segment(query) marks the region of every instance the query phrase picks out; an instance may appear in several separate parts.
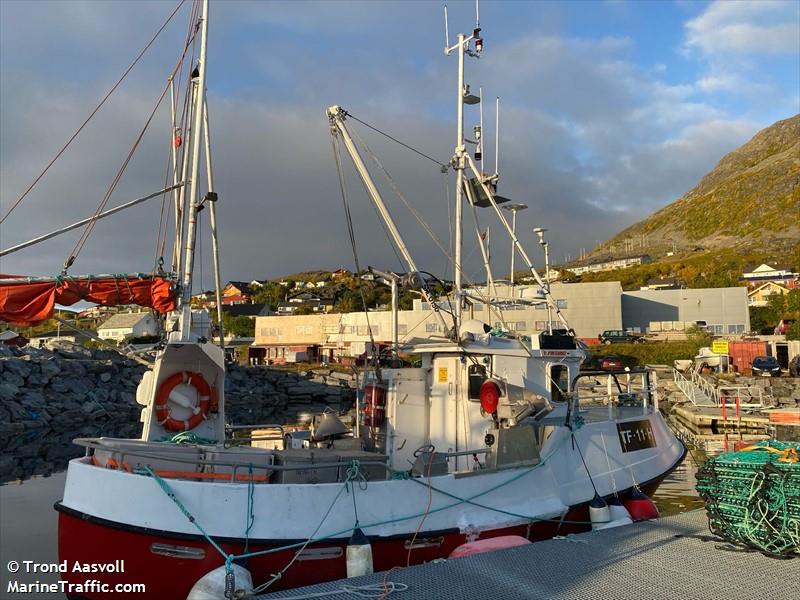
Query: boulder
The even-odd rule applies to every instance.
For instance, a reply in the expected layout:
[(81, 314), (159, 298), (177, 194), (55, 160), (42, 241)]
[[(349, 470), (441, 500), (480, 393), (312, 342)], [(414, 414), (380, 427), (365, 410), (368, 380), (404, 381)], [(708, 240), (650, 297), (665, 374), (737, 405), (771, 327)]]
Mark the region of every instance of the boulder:
[(11, 383), (5, 382), (0, 382), (0, 400), (5, 401), (13, 399), (17, 395), (19, 391), (19, 387)]
[(3, 361), (4, 365), (4, 371), (3, 375), (13, 374), (23, 379), (27, 378), (30, 374), (32, 369), (28, 361), (21, 358), (8, 358)]

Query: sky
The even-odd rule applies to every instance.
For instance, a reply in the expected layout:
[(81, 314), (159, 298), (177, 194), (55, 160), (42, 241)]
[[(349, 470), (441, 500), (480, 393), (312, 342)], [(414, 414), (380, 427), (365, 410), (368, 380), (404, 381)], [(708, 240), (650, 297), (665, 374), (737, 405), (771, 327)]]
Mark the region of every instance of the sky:
[[(536, 264), (543, 262), (532, 228), (545, 227), (555, 263), (589, 249), (684, 194), (717, 162), (764, 127), (800, 112), (800, 2), (778, 0), (705, 2), (703, 1), (481, 2), (480, 24), (485, 42), (482, 58), (466, 60), (466, 83), (484, 96), (485, 169), (494, 171), (495, 97), (500, 97), (499, 193), (529, 207), (518, 215), (518, 235)], [(209, 19), (208, 100), (223, 280), (265, 279), (304, 270), (354, 267), (325, 110), (334, 104), (442, 162), (449, 162), (455, 144), (456, 56), (445, 56), (442, 2), (291, 2), (212, 0)], [(177, 5), (176, 1), (0, 1), (0, 216), (4, 215), (88, 115)], [(58, 161), (0, 226), (0, 247), (6, 248), (93, 214), (158, 99), (181, 51), (191, 6), (186, 2), (136, 67)], [(455, 176), (350, 119), (348, 124), (378, 159), (390, 180), (370, 158), (366, 159), (419, 267), (451, 279), (451, 260), (439, 247), (451, 248)], [(161, 253), (157, 242), (163, 203), (158, 198), (98, 223), (69, 273), (150, 272)], [(109, 208), (163, 188), (170, 144), (169, 103), (163, 102), (108, 203)], [(404, 271), (345, 155), (346, 187), (361, 265)], [(80, 229), (0, 259), (0, 273), (56, 275), (81, 234)], [(484, 208), (478, 213), (481, 231), (488, 227), (495, 276), (508, 274), (510, 242), (494, 216)], [(484, 279), (472, 216), (467, 209), (464, 224), (464, 269), (468, 281)], [(202, 215), (195, 288), (213, 288), (207, 210)], [(475, 27), (474, 2), (449, 2), (449, 37)], [(437, 240), (432, 239), (394, 190), (395, 186), (429, 225)], [(479, 122), (479, 109), (466, 107), (466, 132)]]

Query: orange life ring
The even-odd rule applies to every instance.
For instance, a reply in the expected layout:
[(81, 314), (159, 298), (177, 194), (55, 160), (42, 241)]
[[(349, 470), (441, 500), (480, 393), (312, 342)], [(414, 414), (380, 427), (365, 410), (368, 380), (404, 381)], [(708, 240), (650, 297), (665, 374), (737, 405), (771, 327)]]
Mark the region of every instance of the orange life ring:
[[(212, 395), (210, 386), (199, 373), (188, 371), (182, 371), (174, 374), (165, 380), (159, 389), (155, 402), (156, 416), (159, 423), (165, 430), (177, 432), (188, 431), (195, 428), (206, 419), (212, 402)], [(179, 420), (172, 417), (168, 404), (169, 397), (174, 388), (181, 384), (188, 384), (195, 388), (198, 394), (198, 404), (192, 409), (194, 413), (191, 418), (184, 420)]]

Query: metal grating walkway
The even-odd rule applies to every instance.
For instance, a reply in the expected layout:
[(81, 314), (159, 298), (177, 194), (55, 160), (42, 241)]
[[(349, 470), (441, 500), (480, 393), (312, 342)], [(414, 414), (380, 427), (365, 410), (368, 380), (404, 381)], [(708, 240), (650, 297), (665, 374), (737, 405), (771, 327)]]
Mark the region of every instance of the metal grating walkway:
[[(388, 576), (391, 581), (407, 584), (409, 589), (391, 594), (390, 600), (472, 600), (579, 599), (593, 600), (646, 599), (795, 600), (800, 598), (800, 557), (789, 560), (775, 560), (754, 552), (739, 552), (715, 548), (722, 543), (708, 532), (705, 511), (699, 510), (672, 517), (594, 533), (587, 533), (486, 554), (395, 570)], [(353, 599), (359, 596), (341, 591), (342, 585), (381, 584), (385, 575), (378, 574), (257, 596), (258, 600), (273, 600), (306, 596), (339, 600)]]

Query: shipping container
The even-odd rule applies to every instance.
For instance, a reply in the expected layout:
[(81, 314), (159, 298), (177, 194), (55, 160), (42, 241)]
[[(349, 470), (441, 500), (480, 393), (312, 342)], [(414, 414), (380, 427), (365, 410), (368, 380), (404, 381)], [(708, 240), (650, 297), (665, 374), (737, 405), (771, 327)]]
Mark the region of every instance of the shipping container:
[(734, 366), (739, 373), (750, 374), (753, 359), (757, 356), (767, 355), (767, 342), (761, 341), (729, 341), (729, 352)]

